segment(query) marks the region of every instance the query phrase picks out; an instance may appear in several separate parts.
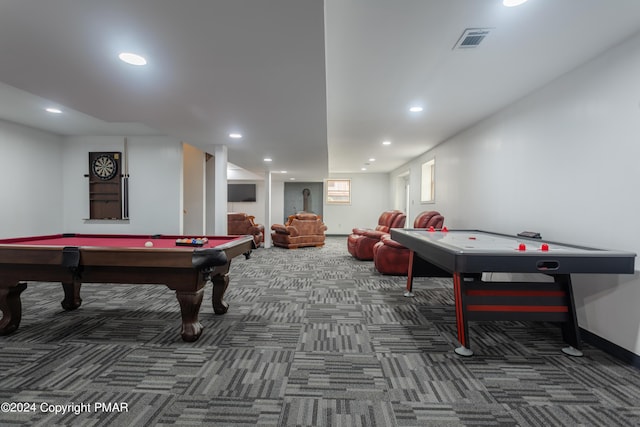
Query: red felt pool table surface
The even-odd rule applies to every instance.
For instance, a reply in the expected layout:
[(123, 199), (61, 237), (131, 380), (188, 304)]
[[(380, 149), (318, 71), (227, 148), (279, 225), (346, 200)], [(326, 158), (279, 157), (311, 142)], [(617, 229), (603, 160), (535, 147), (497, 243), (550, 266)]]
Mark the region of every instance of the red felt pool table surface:
[[(0, 335), (7, 335), (17, 330), (21, 320), (22, 306), (20, 295), (27, 287), (27, 281), (35, 286), (43, 282), (61, 282), (65, 297), (61, 303), (64, 310), (75, 310), (81, 306), (80, 290), (82, 283), (165, 285), (176, 292), (182, 318), (182, 338), (185, 342), (198, 340), (202, 330), (198, 317), (206, 283), (212, 283), (212, 304), (215, 314), (225, 314), (229, 308), (223, 297), (229, 283), (229, 268), (232, 259), (242, 254), (248, 259), (254, 247), (253, 236), (197, 236), (196, 238), (207, 237), (208, 242), (201, 246), (179, 246), (175, 240), (191, 236), (161, 235), (73, 234), (56, 234), (52, 235), (0, 239), (0, 308), (2, 315), (0, 322)], [(145, 246), (146, 242), (153, 242), (153, 247)]]
[[(13, 238), (9, 239), (0, 239), (0, 244), (46, 246), (82, 246), (128, 248), (145, 247), (145, 242), (152, 242), (154, 248), (176, 248), (192, 250), (193, 246), (180, 246), (176, 245), (176, 240), (185, 238), (185, 236), (173, 235), (118, 235), (96, 234), (58, 234), (52, 235)], [(203, 248), (214, 247), (228, 243), (239, 237), (237, 236), (203, 236), (208, 238), (208, 242), (202, 246)]]

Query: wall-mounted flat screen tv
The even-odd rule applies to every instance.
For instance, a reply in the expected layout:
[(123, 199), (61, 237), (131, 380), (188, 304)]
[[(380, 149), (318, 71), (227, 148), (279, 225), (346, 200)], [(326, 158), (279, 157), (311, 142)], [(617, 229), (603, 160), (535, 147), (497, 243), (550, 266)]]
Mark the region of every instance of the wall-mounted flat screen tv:
[(256, 202), (256, 184), (228, 184), (228, 202)]

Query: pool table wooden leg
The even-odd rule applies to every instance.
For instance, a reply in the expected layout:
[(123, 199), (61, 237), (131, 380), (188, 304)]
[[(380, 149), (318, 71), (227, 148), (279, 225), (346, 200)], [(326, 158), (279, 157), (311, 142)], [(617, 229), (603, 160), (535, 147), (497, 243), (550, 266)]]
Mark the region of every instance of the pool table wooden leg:
[(182, 320), (182, 326), (181, 335), (183, 340), (187, 342), (192, 342), (198, 339), (202, 332), (203, 328), (198, 318), (200, 308), (204, 294), (204, 287), (196, 291), (184, 291), (176, 290), (176, 296), (180, 305)]
[(18, 329), (21, 319), (21, 313), (22, 315), (20, 294), (27, 288), (27, 283), (21, 282), (16, 285), (16, 286), (0, 288), (0, 309), (3, 315), (0, 321), (0, 335), (8, 335)]
[(62, 283), (64, 294), (64, 298), (61, 302), (62, 308), (68, 311), (77, 309), (81, 306), (82, 300), (80, 294), (81, 283), (77, 281), (72, 282)]
[(229, 283), (229, 277), (227, 273), (224, 274), (212, 275), (211, 280), (213, 287), (212, 298), (212, 302), (214, 313), (219, 315), (224, 314), (228, 311), (229, 305), (225, 302), (223, 298)]

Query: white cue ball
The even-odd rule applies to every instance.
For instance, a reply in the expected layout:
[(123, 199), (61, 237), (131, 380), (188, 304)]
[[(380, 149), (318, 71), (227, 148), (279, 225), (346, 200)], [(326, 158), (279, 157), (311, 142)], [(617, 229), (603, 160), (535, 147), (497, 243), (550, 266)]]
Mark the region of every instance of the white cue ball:
[(153, 242), (149, 241), (148, 240), (145, 244), (145, 247), (153, 247)]

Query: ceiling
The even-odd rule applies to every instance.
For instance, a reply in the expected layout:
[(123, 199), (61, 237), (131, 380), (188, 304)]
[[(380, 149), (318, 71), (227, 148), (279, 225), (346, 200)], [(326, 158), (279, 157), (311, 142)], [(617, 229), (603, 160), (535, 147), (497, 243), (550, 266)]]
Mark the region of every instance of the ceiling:
[[(3, 0), (0, 4), (0, 118), (64, 135), (168, 135), (210, 152), (212, 145), (227, 145), (229, 162), (261, 176), (272, 169), (274, 179), (320, 180), (332, 173), (388, 172), (640, 31), (640, 0), (530, 0), (520, 7), (506, 8), (500, 0), (256, 0)], [(490, 31), (477, 48), (453, 49), (466, 28), (485, 28)], [(149, 61), (145, 67), (130, 66), (116, 58), (121, 51), (140, 53)], [(43, 110), (53, 105), (64, 112), (55, 116)], [(409, 113), (412, 105), (423, 105), (423, 112)], [(242, 139), (230, 139), (231, 131), (242, 133)]]

